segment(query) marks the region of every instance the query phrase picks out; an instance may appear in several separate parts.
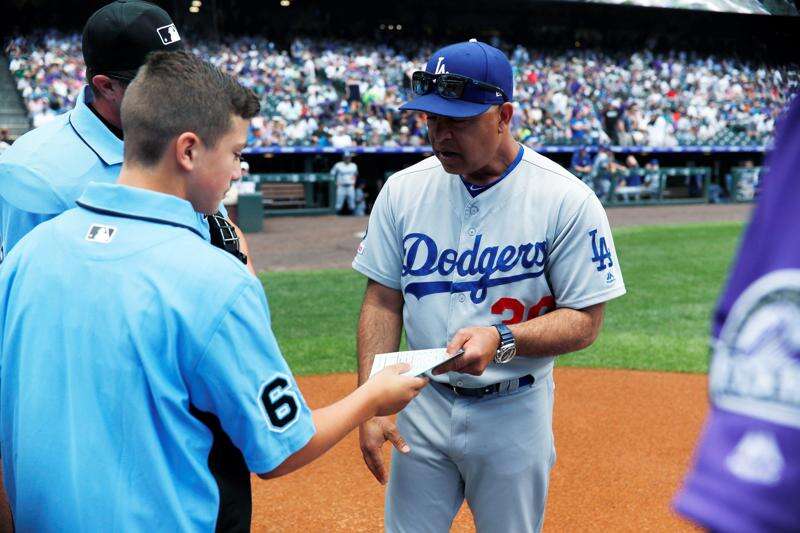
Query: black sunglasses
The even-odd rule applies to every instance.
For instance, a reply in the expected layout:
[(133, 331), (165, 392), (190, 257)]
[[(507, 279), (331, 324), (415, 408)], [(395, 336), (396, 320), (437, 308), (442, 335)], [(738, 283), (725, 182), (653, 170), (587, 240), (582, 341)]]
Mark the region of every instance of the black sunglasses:
[(473, 85), (481, 90), (499, 93), (502, 97), (504, 102), (510, 101), (505, 92), (499, 87), (462, 75), (450, 73), (438, 74), (434, 74), (424, 71), (415, 71), (412, 75), (412, 90), (416, 95), (420, 96), (434, 92), (440, 96), (450, 99), (460, 99), (468, 85)]

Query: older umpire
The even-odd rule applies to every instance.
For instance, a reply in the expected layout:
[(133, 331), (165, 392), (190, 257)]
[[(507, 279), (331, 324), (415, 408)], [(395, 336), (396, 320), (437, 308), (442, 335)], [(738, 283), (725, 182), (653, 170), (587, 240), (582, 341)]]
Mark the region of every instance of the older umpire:
[[(83, 88), (74, 108), (69, 112), (23, 136), (0, 156), (0, 180), (4, 184), (0, 191), (0, 261), (21, 238), (39, 224), (73, 207), (89, 181), (116, 182), (123, 159), (123, 135), (120, 118), (120, 107), (126, 88), (149, 53), (157, 50), (172, 51), (182, 48), (180, 35), (168, 14), (161, 8), (148, 2), (132, 0), (117, 0), (96, 11), (88, 20), (83, 31), (82, 42), (88, 85)], [(246, 246), (237, 227), (242, 247), (246, 253)]]

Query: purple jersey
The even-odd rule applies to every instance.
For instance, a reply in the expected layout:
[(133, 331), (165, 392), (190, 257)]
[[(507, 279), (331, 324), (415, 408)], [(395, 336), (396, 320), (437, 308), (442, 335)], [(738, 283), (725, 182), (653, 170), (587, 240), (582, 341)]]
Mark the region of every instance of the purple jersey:
[(695, 455), (695, 464), (675, 502), (677, 512), (713, 530), (751, 532), (800, 530), (800, 100), (796, 97), (779, 128), (774, 151), (769, 158), (770, 174), (765, 178), (762, 195), (741, 245), (736, 263), (714, 317), (712, 356), (709, 378), (709, 387), (712, 409)]

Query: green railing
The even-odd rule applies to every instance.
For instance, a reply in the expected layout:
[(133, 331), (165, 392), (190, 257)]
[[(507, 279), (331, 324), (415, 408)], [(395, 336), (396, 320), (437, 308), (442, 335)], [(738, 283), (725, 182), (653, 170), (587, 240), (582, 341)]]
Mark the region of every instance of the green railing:
[[(708, 167), (669, 167), (655, 170), (639, 169), (635, 171), (642, 176), (642, 185), (629, 186), (626, 180), (633, 171), (628, 169), (619, 169), (600, 178), (587, 174), (575, 174), (596, 191), (605, 205), (638, 205), (708, 203), (712, 169)], [(328, 173), (271, 173), (249, 175), (255, 181), (257, 194), (261, 197), (265, 216), (289, 216), (335, 214), (336, 179)], [(753, 199), (745, 187), (749, 174), (761, 168), (733, 170), (733, 191), (742, 189), (744, 193), (733, 199), (737, 201), (749, 201)], [(302, 187), (272, 187), (290, 184), (302, 185)]]
[[(605, 205), (687, 204), (692, 203), (707, 203), (712, 171), (710, 167), (669, 167), (651, 170), (643, 169), (621, 169), (598, 175), (575, 173), (579, 178), (596, 192)], [(643, 178), (641, 184), (631, 186), (627, 182), (628, 177), (635, 172)]]

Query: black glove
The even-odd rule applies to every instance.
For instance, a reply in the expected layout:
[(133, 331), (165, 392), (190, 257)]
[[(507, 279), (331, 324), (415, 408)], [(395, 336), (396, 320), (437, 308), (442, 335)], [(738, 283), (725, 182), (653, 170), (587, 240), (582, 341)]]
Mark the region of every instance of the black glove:
[(232, 224), (218, 212), (212, 215), (206, 215), (209, 226), (211, 244), (224, 250), (233, 255), (245, 264), (247, 264), (247, 256), (239, 250), (239, 238)]

